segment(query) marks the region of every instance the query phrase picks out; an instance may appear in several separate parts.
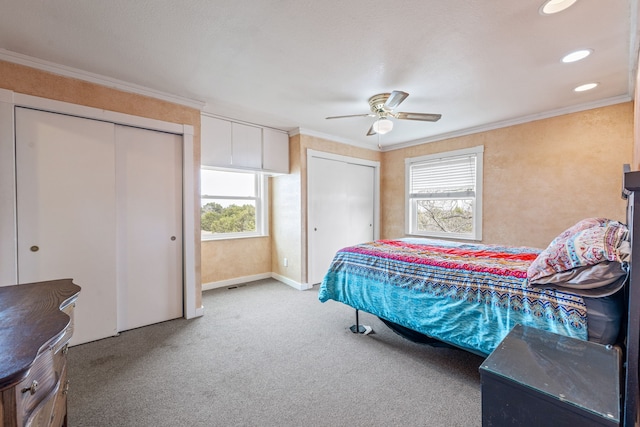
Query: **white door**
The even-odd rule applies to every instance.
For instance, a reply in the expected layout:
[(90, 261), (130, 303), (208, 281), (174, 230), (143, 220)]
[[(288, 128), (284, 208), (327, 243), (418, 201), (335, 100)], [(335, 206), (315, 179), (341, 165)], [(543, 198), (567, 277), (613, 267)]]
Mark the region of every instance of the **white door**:
[(116, 285), (115, 267), (116, 261), (116, 240), (114, 124), (28, 109), (16, 108), (16, 168), (18, 235), (18, 284), (64, 278), (70, 278), (82, 288), (75, 311), (75, 329), (71, 343), (78, 344), (117, 334)]
[(180, 317), (183, 313), (182, 222), (182, 138), (177, 135), (124, 126), (116, 126), (118, 246), (118, 330), (122, 331)]
[(374, 171), (374, 167), (352, 164), (348, 164), (346, 171), (347, 176), (344, 183), (346, 184), (348, 220), (347, 230), (348, 240), (344, 246), (347, 246), (374, 240), (374, 198), (375, 194)]
[(374, 167), (355, 164), (342, 161), (317, 157), (310, 157), (308, 171), (308, 227), (309, 249), (308, 253), (309, 279), (310, 284), (320, 283), (325, 275), (336, 252), (343, 247), (374, 240), (374, 220), (375, 196)]

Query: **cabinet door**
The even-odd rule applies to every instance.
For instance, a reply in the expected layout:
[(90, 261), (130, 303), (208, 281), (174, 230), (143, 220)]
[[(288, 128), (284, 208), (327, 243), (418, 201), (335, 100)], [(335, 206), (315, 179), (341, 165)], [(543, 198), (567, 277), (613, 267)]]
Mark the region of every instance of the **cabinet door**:
[(266, 128), (263, 128), (263, 170), (268, 171), (282, 173), (289, 173), (289, 139), (288, 134), (278, 131)]
[(114, 124), (16, 107), (16, 171), (18, 250), (18, 283), (26, 283), (71, 277), (82, 288), (75, 311), (75, 329), (71, 343), (78, 344), (116, 335), (116, 236)]
[(183, 316), (182, 221), (182, 138), (177, 135), (123, 126), (116, 126), (116, 147), (118, 238), (117, 278), (118, 282), (118, 330), (121, 331), (177, 318)]
[(262, 169), (262, 129), (257, 127), (236, 123), (232, 123), (232, 167), (247, 168), (257, 170)]
[(203, 115), (201, 117), (201, 164), (204, 166), (211, 166), (228, 167), (232, 166), (232, 125), (230, 121), (223, 120)]

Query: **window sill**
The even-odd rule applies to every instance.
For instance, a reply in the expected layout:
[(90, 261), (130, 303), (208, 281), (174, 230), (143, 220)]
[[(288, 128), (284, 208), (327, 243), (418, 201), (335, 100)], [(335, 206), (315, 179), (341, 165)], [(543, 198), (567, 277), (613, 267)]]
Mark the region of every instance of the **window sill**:
[(201, 235), (201, 242), (213, 241), (228, 240), (244, 239), (255, 238), (264, 238), (270, 236), (267, 234), (238, 234), (234, 235), (228, 234), (230, 235), (214, 236), (209, 236)]
[(407, 237), (425, 238), (438, 239), (461, 240), (474, 241), (480, 242), (482, 238), (478, 236), (474, 236), (459, 234), (432, 233), (428, 234), (424, 233), (407, 233)]

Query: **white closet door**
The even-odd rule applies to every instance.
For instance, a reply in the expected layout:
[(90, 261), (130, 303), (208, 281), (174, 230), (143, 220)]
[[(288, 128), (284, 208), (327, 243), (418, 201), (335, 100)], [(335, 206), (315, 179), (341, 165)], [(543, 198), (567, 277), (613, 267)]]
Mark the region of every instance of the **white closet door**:
[(82, 288), (75, 311), (75, 329), (71, 344), (80, 344), (116, 334), (116, 279), (115, 275), (116, 243), (114, 137), (114, 124), (22, 108), (16, 108), (16, 165), (18, 236), (18, 283), (70, 278)]
[(372, 240), (374, 235), (374, 171), (373, 167), (317, 157), (311, 157), (309, 168), (308, 202), (309, 274), (309, 284), (321, 283), (337, 250), (347, 246)]
[(122, 331), (183, 316), (182, 221), (182, 138), (177, 135), (116, 125), (118, 242), (118, 330)]
[(374, 210), (375, 196), (374, 167), (352, 164), (348, 164), (346, 171), (347, 175), (345, 179), (347, 196), (348, 223), (347, 228), (348, 240), (344, 246), (347, 246), (374, 240)]

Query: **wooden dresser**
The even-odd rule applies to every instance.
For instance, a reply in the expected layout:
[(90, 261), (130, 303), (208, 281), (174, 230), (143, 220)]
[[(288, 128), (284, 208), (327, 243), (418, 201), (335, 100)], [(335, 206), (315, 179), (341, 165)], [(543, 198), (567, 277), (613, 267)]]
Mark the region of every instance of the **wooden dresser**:
[(73, 309), (81, 288), (73, 283), (71, 279), (57, 280), (20, 285), (0, 287), (0, 418), (3, 427), (44, 426), (67, 426), (67, 403), (66, 398), (68, 383), (66, 378), (67, 346), (73, 332)]

